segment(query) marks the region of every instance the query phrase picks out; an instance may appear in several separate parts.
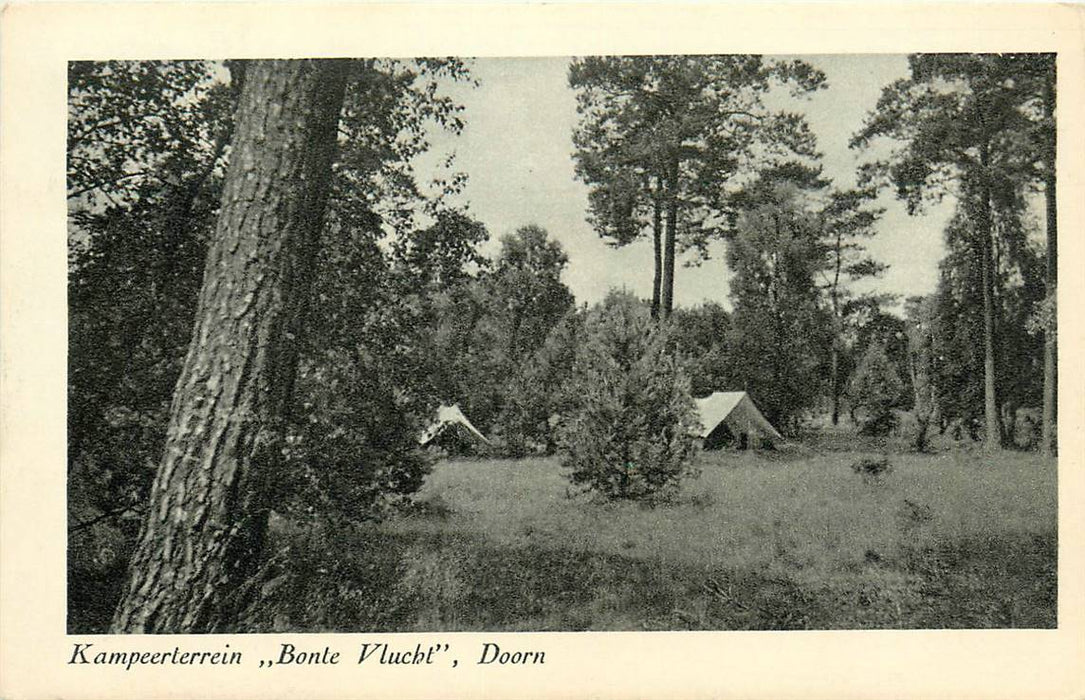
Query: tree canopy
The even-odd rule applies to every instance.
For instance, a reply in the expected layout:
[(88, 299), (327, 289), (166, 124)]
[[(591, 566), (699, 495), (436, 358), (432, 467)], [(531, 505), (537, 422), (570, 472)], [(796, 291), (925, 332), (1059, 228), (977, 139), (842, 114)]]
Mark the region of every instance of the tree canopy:
[(787, 84), (795, 94), (815, 90), (824, 84), (824, 75), (802, 61), (767, 61), (756, 55), (590, 57), (575, 59), (569, 69), (569, 85), (576, 90), (580, 120), (574, 135), (577, 176), (590, 186), (590, 219), (597, 232), (617, 245), (629, 244), (651, 225), (655, 247), (653, 312), (669, 315), (673, 306), (675, 246), (702, 247), (719, 232), (714, 220), (721, 215), (727, 182), (754, 161), (774, 156), (813, 155), (816, 139), (799, 113), (767, 109), (761, 96), (775, 84)]
[[(1006, 349), (999, 340), (1021, 325), (1006, 318), (1000, 308), (1016, 279), (1023, 280), (1027, 307), (1039, 303), (1034, 293), (1037, 267), (1022, 221), (1027, 193), (1039, 174), (1053, 175), (1052, 115), (1043, 107), (1054, 66), (1048, 54), (919, 54), (909, 57), (910, 76), (885, 87), (874, 111), (852, 140), (852, 146), (863, 147), (880, 137), (889, 137), (899, 144), (888, 158), (867, 164), (864, 174), (870, 182), (892, 187), (914, 213), (928, 200), (951, 196), (957, 201), (957, 214), (946, 233), (951, 253), (944, 263), (943, 285), (976, 290), (970, 304), (960, 305), (961, 310), (982, 309), (972, 337), (978, 339), (982, 362), (983, 394), (985, 440), (990, 449), (999, 446), (1006, 439), (999, 411), (1004, 407), (1006, 375)], [(1049, 230), (1049, 248), (1053, 248), (1054, 236)]]

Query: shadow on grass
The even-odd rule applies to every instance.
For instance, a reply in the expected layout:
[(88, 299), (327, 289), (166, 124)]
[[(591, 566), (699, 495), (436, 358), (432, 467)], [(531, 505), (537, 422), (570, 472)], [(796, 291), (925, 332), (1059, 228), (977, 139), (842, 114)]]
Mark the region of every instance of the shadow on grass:
[(1057, 624), (1057, 542), (1056, 536), (1022, 535), (1012, 539), (996, 538), (956, 541), (937, 550), (911, 551), (905, 561), (907, 568), (919, 575), (923, 582), (920, 591), (924, 604), (914, 612), (915, 626), (925, 628), (1055, 628)]
[(870, 566), (908, 573), (909, 586), (879, 584), (877, 576), (853, 586), (804, 587), (788, 579), (770, 577), (754, 571), (705, 570), (616, 555), (528, 546), (520, 547), (497, 546), (465, 534), (392, 533), (359, 532), (352, 547), (322, 561), (295, 559), (280, 589), (270, 591), (244, 625), (247, 631), (374, 631), (717, 630), (783, 630), (816, 629), (1054, 627), (1056, 605), (1055, 538), (1038, 537), (955, 543), (951, 546), (909, 552), (896, 560), (869, 562)]
[[(881, 583), (875, 575), (856, 585), (804, 587), (788, 579), (742, 570), (707, 570), (590, 551), (500, 546), (460, 533), (388, 533), (361, 527), (318, 545), (297, 535), (279, 544), (281, 555), (260, 581), (256, 600), (239, 619), (238, 632), (317, 632), (623, 630), (734, 630), (1008, 628), (1052, 628), (1056, 626), (1056, 540), (1041, 536), (965, 541), (906, 553), (895, 559), (872, 557), (867, 566), (908, 574), (909, 585)], [(123, 580), (123, 566), (100, 572), (74, 572), (69, 578), (69, 633), (104, 633)]]

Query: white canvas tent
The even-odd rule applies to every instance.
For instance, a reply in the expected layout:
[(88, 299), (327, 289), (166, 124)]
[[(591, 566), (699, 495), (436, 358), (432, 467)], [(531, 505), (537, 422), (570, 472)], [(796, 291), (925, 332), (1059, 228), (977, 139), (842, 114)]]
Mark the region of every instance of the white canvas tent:
[(745, 391), (736, 392), (717, 392), (705, 398), (695, 400), (702, 425), (702, 430), (698, 436), (704, 440), (706, 447), (718, 445), (729, 431), (732, 437), (744, 446), (755, 446), (763, 439), (783, 441), (783, 437), (767, 420), (753, 402)]
[(430, 443), (450, 429), (455, 430), (475, 441), (479, 441), (487, 445), (491, 442), (470, 422), (457, 405), (442, 405), (438, 410), (437, 418), (418, 438), (419, 444), (424, 446)]

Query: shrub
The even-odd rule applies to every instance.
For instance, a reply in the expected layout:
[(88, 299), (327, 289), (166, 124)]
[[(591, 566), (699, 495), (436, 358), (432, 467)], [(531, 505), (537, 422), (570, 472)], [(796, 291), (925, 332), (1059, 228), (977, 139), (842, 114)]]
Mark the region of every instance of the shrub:
[(522, 458), (537, 450), (536, 446), (546, 424), (546, 402), (541, 383), (533, 380), (533, 366), (519, 367), (517, 374), (510, 379), (504, 396), (505, 402), (494, 427), (494, 436), (500, 441), (502, 453), (511, 458)]
[(886, 435), (895, 427), (896, 419), (891, 410), (897, 403), (903, 390), (903, 382), (887, 355), (884, 346), (877, 344), (872, 344), (863, 355), (852, 377), (848, 391), (854, 414), (860, 410), (864, 416), (860, 419), (860, 433), (868, 435)]
[(863, 458), (851, 464), (852, 470), (858, 474), (865, 476), (878, 476), (891, 470), (891, 466), (888, 457), (880, 458)]
[(689, 470), (689, 463), (697, 448), (692, 434), (698, 423), (688, 381), (669, 351), (667, 328), (652, 323), (647, 307), (628, 294), (614, 292), (589, 314), (573, 368), (572, 382), (579, 395), (559, 429), (558, 441), (572, 482), (612, 498), (642, 499), (674, 487)]
[(556, 448), (555, 431), (559, 416), (568, 412), (576, 393), (569, 381), (575, 361), (582, 321), (580, 315), (574, 311), (569, 313), (552, 329), (543, 345), (517, 368), (506, 389), (504, 406), (496, 427), (504, 439), (506, 454), (515, 458), (542, 451), (546, 454), (553, 454)]
[(282, 453), (285, 459), (276, 462), (282, 473), (268, 474), (269, 483), (265, 490), (275, 511), (297, 518), (320, 517), (334, 521), (380, 520), (390, 508), (401, 506), (422, 484), (432, 462), (416, 445), (419, 422), (412, 419), (412, 411), (382, 379), (381, 365), (369, 358), (352, 360), (331, 349), (315, 362), (306, 363), (300, 368), (297, 386), (301, 405), (286, 429)]

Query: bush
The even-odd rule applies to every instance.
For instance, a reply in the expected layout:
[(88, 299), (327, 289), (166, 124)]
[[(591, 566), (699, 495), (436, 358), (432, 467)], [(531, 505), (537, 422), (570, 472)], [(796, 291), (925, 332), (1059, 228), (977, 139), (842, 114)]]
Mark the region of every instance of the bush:
[(863, 415), (860, 421), (860, 433), (866, 435), (886, 435), (896, 426), (896, 417), (891, 410), (897, 403), (903, 390), (903, 383), (882, 345), (872, 344), (866, 351), (860, 361), (851, 380), (848, 393), (853, 407), (853, 415), (860, 411)]
[(647, 307), (628, 294), (613, 293), (587, 317), (582, 346), (578, 349), (571, 381), (580, 394), (560, 427), (558, 439), (570, 480), (611, 498), (642, 499), (676, 487), (680, 479), (690, 471), (689, 464), (697, 448), (693, 435), (697, 420), (688, 381), (669, 351), (667, 330), (652, 323)]
[(299, 370), (297, 387), (301, 404), (285, 431), (285, 443), (281, 447), (284, 459), (275, 461), (282, 473), (266, 475), (270, 482), (264, 490), (276, 511), (295, 518), (319, 517), (333, 521), (380, 520), (420, 488), (431, 467), (431, 460), (419, 449), (416, 440), (420, 424), (409, 407), (381, 377), (386, 374), (373, 358), (349, 358), (336, 350), (328, 350), (315, 362), (305, 362)]
[(544, 386), (539, 381), (532, 381), (534, 366), (518, 367), (518, 372), (508, 383), (504, 397), (505, 402), (494, 427), (494, 437), (500, 444), (500, 452), (509, 457), (522, 458), (538, 450), (537, 444), (544, 438), (547, 418)]
[(575, 362), (582, 321), (581, 315), (574, 311), (569, 313), (552, 329), (543, 345), (520, 365), (506, 387), (504, 407), (495, 427), (504, 440), (505, 454), (512, 457), (522, 457), (534, 453), (554, 454), (556, 447), (556, 427), (560, 416), (569, 412), (569, 407), (575, 403), (576, 390), (569, 381)]
[(892, 470), (888, 457), (880, 458), (863, 458), (853, 463), (851, 467), (854, 472), (863, 476), (879, 476)]

